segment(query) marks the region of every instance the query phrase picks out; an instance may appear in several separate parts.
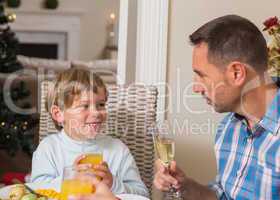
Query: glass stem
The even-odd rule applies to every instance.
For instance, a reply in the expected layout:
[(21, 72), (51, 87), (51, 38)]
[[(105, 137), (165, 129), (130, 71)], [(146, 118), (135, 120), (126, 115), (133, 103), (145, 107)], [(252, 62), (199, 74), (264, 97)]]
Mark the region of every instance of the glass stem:
[[(183, 200), (183, 198), (181, 192), (172, 186), (171, 186), (169, 190), (169, 192), (173, 195), (171, 196), (177, 200)], [(168, 165), (167, 163), (167, 167), (169, 174), (171, 170), (170, 169), (171, 165), (170, 167), (170, 162)]]

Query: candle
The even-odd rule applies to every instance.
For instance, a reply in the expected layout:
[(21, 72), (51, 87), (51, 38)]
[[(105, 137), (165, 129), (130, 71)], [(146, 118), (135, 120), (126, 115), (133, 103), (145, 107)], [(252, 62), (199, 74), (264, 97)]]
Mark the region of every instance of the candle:
[(115, 47), (117, 46), (117, 42), (116, 33), (117, 32), (116, 27), (116, 17), (115, 13), (110, 13), (110, 14), (109, 18), (110, 16), (109, 29), (109, 37), (111, 38), (110, 41), (110, 46), (115, 46)]

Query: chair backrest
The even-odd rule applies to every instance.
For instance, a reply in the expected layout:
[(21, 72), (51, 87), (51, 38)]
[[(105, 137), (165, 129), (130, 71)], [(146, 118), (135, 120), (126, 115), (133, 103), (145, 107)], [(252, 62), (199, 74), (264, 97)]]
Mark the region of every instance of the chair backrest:
[[(156, 113), (157, 89), (152, 86), (145, 86), (135, 85), (127, 87), (125, 86), (120, 86), (112, 85), (108, 87), (109, 95), (107, 105), (108, 117), (104, 131), (112, 136), (120, 139), (127, 145), (135, 159), (141, 175), (142, 179), (150, 191), (152, 190), (153, 170), (154, 156), (154, 149), (152, 136), (148, 134), (147, 128), (156, 121)], [(48, 112), (47, 113), (45, 107), (46, 95), (51, 81), (43, 81), (41, 87), (41, 101), (40, 124), (39, 134), (40, 140), (51, 132), (57, 132), (53, 122)]]

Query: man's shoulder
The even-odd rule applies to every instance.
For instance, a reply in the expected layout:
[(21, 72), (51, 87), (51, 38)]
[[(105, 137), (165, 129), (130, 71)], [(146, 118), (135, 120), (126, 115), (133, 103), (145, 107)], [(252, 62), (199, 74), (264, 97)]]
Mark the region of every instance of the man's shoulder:
[(228, 124), (231, 122), (233, 117), (234, 117), (234, 113), (227, 113), (223, 119), (219, 122), (218, 129), (217, 131), (222, 131), (227, 125)]
[(224, 133), (225, 135), (226, 129), (231, 122), (232, 122), (232, 118), (234, 117), (234, 113), (227, 113), (225, 116), (219, 123), (216, 130), (216, 139), (215, 139), (217, 142), (218, 138), (220, 138)]
[(234, 117), (235, 113), (231, 112), (230, 112), (228, 113), (227, 113), (223, 119), (222, 119), (220, 123), (226, 123)]

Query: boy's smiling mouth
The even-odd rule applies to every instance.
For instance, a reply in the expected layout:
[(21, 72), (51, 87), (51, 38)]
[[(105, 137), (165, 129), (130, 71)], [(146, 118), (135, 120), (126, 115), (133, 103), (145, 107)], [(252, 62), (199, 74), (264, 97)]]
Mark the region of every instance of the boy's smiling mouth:
[(89, 127), (89, 128), (94, 130), (95, 131), (99, 130), (100, 127), (102, 123), (101, 121), (96, 121), (98, 122), (92, 122), (86, 123), (86, 126)]

